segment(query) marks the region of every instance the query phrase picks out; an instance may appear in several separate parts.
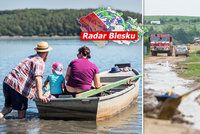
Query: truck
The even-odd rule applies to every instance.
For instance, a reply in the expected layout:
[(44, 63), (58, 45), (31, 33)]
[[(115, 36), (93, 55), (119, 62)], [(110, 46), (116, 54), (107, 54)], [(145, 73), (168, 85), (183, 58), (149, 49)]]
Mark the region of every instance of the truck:
[(167, 56), (172, 56), (173, 51), (173, 47), (172, 36), (169, 34), (151, 34), (150, 37), (150, 48), (152, 56), (157, 56), (157, 53), (167, 53)]

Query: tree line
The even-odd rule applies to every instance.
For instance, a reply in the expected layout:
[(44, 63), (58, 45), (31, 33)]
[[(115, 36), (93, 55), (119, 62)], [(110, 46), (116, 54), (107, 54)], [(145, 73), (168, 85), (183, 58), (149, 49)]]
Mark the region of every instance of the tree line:
[[(57, 10), (37, 9), (24, 9), (20, 10), (16, 10), (0, 11), (0, 36), (56, 36), (54, 35), (63, 36), (74, 36), (79, 35), (81, 31), (77, 19), (88, 14), (89, 13), (96, 10), (97, 9), (63, 9)], [(122, 17), (126, 20), (129, 16), (133, 18), (137, 18), (138, 23), (141, 23), (142, 18), (142, 14), (126, 11), (124, 11), (116, 10), (123, 13)]]
[(176, 28), (172, 25), (168, 25), (160, 30), (157, 29), (152, 26), (150, 26), (148, 30), (149, 30), (149, 31), (148, 35), (152, 34), (167, 33), (172, 35), (174, 44), (181, 44), (194, 43), (194, 37), (200, 37), (200, 32), (195, 25), (190, 28), (189, 30), (185, 30), (183, 26), (181, 29), (181, 27), (177, 29), (178, 28)]
[[(168, 17), (162, 16), (164, 17), (155, 18), (155, 20), (160, 21), (161, 24), (171, 23), (175, 22), (176, 24), (178, 22), (183, 23), (184, 22), (189, 24), (194, 23), (199, 23), (200, 21), (200, 17), (196, 17), (192, 18), (194, 17), (188, 18), (190, 17), (186, 18), (188, 17), (177, 17), (179, 16), (175, 17)], [(144, 24), (151, 24), (151, 19), (144, 19)], [(153, 17), (152, 18), (153, 20)]]

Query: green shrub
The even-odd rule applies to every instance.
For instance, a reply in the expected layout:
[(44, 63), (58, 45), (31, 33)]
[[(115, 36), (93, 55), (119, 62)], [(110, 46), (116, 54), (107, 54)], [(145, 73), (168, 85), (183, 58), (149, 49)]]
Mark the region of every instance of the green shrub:
[(195, 54), (200, 54), (200, 50), (199, 50), (195, 52), (197, 53)]

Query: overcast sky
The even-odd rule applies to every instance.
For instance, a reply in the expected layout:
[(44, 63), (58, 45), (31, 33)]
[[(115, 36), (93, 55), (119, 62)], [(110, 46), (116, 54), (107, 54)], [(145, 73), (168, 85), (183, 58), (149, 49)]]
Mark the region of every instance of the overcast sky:
[(15, 9), (34, 8), (42, 8), (53, 9), (72, 8), (78, 9), (83, 8), (97, 8), (101, 6), (109, 6), (116, 9), (126, 10), (133, 11), (138, 13), (142, 13), (142, 0), (1, 0), (0, 3), (0, 10), (10, 10)]
[(147, 15), (171, 15), (188, 16), (199, 16), (200, 18), (200, 0), (144, 0), (144, 14)]
[[(0, 10), (5, 10), (9, 9), (10, 10), (14, 9), (35, 8), (43, 8), (52, 9), (73, 8), (78, 9), (83, 8), (97, 8), (101, 6), (106, 6), (104, 7), (110, 6), (113, 8), (117, 9), (133, 11), (135, 12), (142, 13), (142, 0), (1, 0), (0, 5)], [(144, 14), (147, 15), (171, 15), (190, 16), (199, 16), (200, 18), (200, 0), (144, 0)]]

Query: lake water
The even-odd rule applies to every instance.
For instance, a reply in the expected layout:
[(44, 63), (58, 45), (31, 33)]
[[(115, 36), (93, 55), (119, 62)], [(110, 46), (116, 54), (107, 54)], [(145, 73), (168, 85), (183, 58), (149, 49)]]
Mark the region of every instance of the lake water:
[[(4, 103), (4, 99), (2, 91), (2, 82), (7, 73), (20, 62), (24, 58), (35, 53), (33, 49), (35, 47), (36, 43), (43, 40), (48, 42), (51, 47), (53, 47), (53, 51), (50, 52), (46, 65), (44, 79), (51, 73), (51, 63), (58, 61), (62, 63), (64, 67), (64, 75), (68, 65), (76, 56), (78, 48), (84, 45), (88, 46), (91, 50), (91, 61), (95, 63), (99, 67), (100, 71), (107, 70), (114, 66), (114, 64), (119, 63), (129, 63), (141, 73), (142, 57), (142, 51), (141, 42), (135, 45), (129, 46), (112, 43), (102, 48), (98, 47), (97, 45), (92, 42), (82, 42), (77, 39), (66, 40), (68, 39), (43, 39), (39, 38), (37, 39), (0, 39), (0, 104), (0, 109), (2, 109)], [(17, 132), (28, 133), (86, 133), (84, 134), (93, 133), (131, 133), (142, 134), (142, 95), (141, 84), (140, 86), (140, 91), (138, 100), (138, 104), (136, 106), (132, 106), (118, 115), (114, 117), (104, 121), (99, 122), (91, 121), (74, 121), (52, 120), (42, 120), (38, 118), (38, 112), (34, 102), (29, 100), (29, 108), (27, 112), (27, 119), (20, 120), (13, 118), (18, 114), (14, 111), (8, 115), (6, 120), (0, 120), (0, 132), (11, 133)]]

